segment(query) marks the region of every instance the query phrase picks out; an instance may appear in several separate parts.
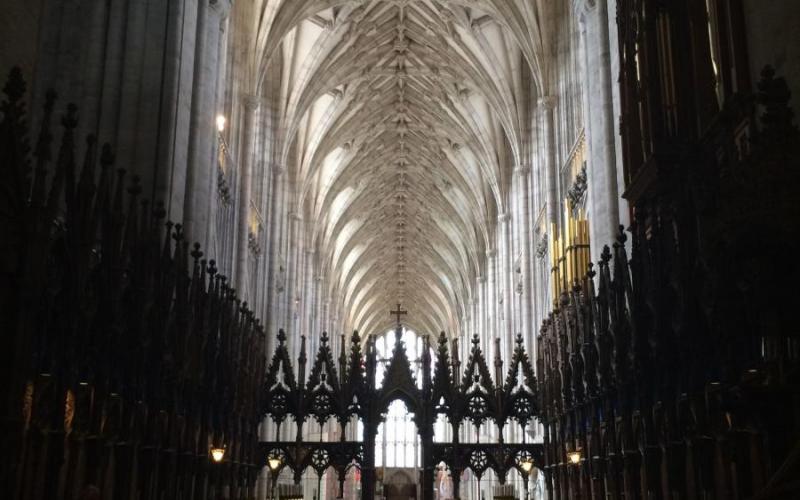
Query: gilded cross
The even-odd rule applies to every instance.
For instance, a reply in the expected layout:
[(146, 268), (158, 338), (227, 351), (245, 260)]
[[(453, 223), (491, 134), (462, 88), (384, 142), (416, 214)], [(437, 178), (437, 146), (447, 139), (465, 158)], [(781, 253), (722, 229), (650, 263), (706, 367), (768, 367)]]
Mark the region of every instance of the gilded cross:
[(401, 316), (409, 314), (408, 313), (408, 311), (404, 310), (401, 309), (401, 304), (399, 303), (397, 304), (397, 308), (396, 310), (392, 310), (390, 311), (390, 315), (395, 315), (397, 320), (398, 327), (401, 323)]

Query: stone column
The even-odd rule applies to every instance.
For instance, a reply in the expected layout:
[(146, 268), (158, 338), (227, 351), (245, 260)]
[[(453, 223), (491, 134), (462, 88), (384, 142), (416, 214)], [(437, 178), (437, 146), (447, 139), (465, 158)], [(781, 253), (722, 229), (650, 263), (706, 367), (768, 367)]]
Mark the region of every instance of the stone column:
[[(141, 112), (154, 115), (159, 109), (159, 124), (152, 129), (157, 133), (157, 163), (152, 184), (152, 198), (165, 204), (168, 218), (175, 221), (183, 221), (187, 174), (189, 137), (191, 128), (192, 93), (198, 17), (199, 13), (198, 0), (182, 2), (164, 2), (172, 25), (167, 32), (162, 63), (147, 65), (152, 68), (163, 64), (163, 80), (160, 84), (160, 95), (151, 97), (157, 107), (144, 107)], [(110, 68), (103, 80), (114, 81), (115, 70)], [(122, 2), (112, 2), (112, 13), (116, 8)], [(114, 90), (104, 88), (104, 99), (107, 90), (113, 95)], [(123, 30), (121, 37), (126, 43), (127, 37)], [(152, 169), (152, 160), (145, 163)], [(147, 23), (157, 24), (154, 19)]]
[(592, 153), (593, 152), (591, 124), (592, 118), (591, 113), (590, 94), (597, 79), (590, 71), (590, 45), (587, 33), (587, 14), (583, 4), (586, 0), (577, 0), (573, 5), (578, 21), (579, 38), (581, 61), (580, 67), (581, 71), (582, 90), (581, 95), (583, 110), (583, 121), (586, 149), (587, 177), (588, 181), (587, 192), (587, 216), (589, 228), (590, 256), (593, 260), (599, 255), (596, 250), (606, 244), (598, 234), (598, 226), (601, 222), (601, 217), (596, 216), (595, 211), (601, 204), (594, 201), (602, 198), (600, 185), (595, 176), (596, 163)]
[(486, 304), (488, 317), (486, 328), (483, 333), (482, 344), (485, 353), (489, 356), (491, 338), (498, 330), (497, 284), (498, 280), (497, 271), (497, 249), (492, 249), (486, 252), (488, 273), (487, 280), (487, 300)]
[[(215, 117), (217, 111), (216, 94), (216, 86), (220, 69), (218, 64), (219, 56), (220, 24), (227, 13), (224, 5), (228, 3), (212, 0), (199, 2), (191, 108), (189, 144), (184, 203), (184, 229), (190, 242), (199, 241), (204, 248), (208, 248), (208, 230), (211, 201), (211, 180), (215, 174), (213, 154), (216, 142)], [(245, 135), (251, 132), (249, 128), (244, 130)]]
[[(229, 84), (227, 72), (227, 43), (226, 30), (228, 23), (230, 3), (226, 0), (219, 17), (217, 46), (212, 49), (216, 51), (216, 66), (217, 70), (213, 93), (214, 105), (214, 139), (211, 145), (210, 168), (207, 178), (210, 204), (207, 225), (207, 237), (209, 253), (217, 256), (218, 261), (225, 258), (231, 263), (232, 257), (227, 254), (225, 244), (225, 237), (219, 234), (219, 228), (220, 211), (224, 214), (227, 210), (218, 197), (219, 187), (218, 183), (219, 159), (222, 134), (216, 128), (216, 116), (225, 112), (225, 91)], [(264, 303), (261, 290), (255, 290), (253, 299), (250, 303), (250, 307), (259, 318), (265, 318), (262, 309)], [(266, 248), (265, 244), (262, 248)]]
[[(262, 255), (260, 257), (260, 264), (263, 269), (263, 274), (260, 274), (258, 310), (264, 325), (269, 325), (270, 311), (270, 302), (272, 294), (272, 275), (273, 271), (272, 262), (272, 240), (274, 235), (271, 230), (273, 222), (273, 208), (274, 188), (275, 186), (273, 169), (265, 162), (259, 164), (265, 170), (263, 176), (263, 189), (261, 199), (259, 204), (263, 212), (263, 223), (261, 240), (263, 245)], [(266, 140), (272, 140), (270, 137)]]
[(479, 299), (480, 295), (480, 286), (477, 282), (473, 288), (471, 297), (472, 303), (471, 301), (472, 312), (471, 316), (470, 329), (464, 333), (463, 339), (467, 339), (479, 331), (481, 323), (480, 322), (480, 303)]
[[(336, 331), (327, 327), (322, 321), (323, 309), (322, 291), (323, 287), (324, 279), (322, 276), (314, 276), (313, 279), (314, 288), (313, 299), (311, 303), (311, 312), (309, 320), (310, 325), (308, 331), (312, 333), (317, 334), (323, 331), (328, 331), (332, 338)], [(314, 264), (312, 254), (312, 271)], [(346, 349), (346, 342), (342, 347)]]
[[(328, 302), (328, 311), (329, 309), (328, 318), (328, 329), (338, 328), (342, 328), (338, 321), (339, 316), (335, 310), (331, 311), (330, 309), (332, 304), (330, 300)], [(352, 330), (345, 331), (348, 335), (352, 334)], [(364, 338), (362, 335), (362, 339)]]
[(532, 297), (532, 278), (534, 270), (530, 235), (532, 231), (532, 223), (530, 215), (530, 193), (527, 189), (530, 171), (530, 165), (520, 165), (513, 171), (517, 176), (520, 187), (521, 220), (518, 225), (520, 233), (519, 239), (522, 252), (521, 259), (522, 282), (523, 286), (520, 302), (521, 306), (520, 323), (526, 350), (534, 360), (536, 355), (532, 350), (534, 336), (535, 332), (531, 325), (533, 308)]
[(495, 335), (500, 337), (501, 341), (500, 346), (500, 355), (504, 357), (508, 356), (509, 338), (512, 334), (513, 324), (512, 311), (511, 304), (514, 297), (512, 282), (512, 263), (510, 233), (509, 229), (510, 223), (510, 216), (508, 212), (498, 215), (498, 223), (500, 231), (500, 239), (499, 244), (500, 252), (500, 275), (498, 281), (498, 289), (501, 290), (503, 303), (499, 304), (500, 297), (498, 297), (498, 308), (502, 308), (502, 320), (498, 322), (498, 329)]
[(302, 326), (301, 330), (308, 336), (319, 336), (322, 331), (315, 331), (315, 327), (317, 292), (319, 284), (318, 279), (315, 278), (313, 269), (314, 263), (315, 251), (307, 248), (304, 253), (304, 276), (302, 288), (300, 291), (301, 301)]
[[(497, 247), (501, 236), (495, 233), (495, 248), (487, 252), (487, 256), (490, 268), (488, 283), (489, 293), (487, 306), (491, 312), (491, 320), (482, 338), (481, 347), (490, 365), (494, 356), (495, 345), (494, 338), (501, 332), (500, 309), (498, 300), (501, 287), (501, 278), (499, 274), (498, 254)], [(487, 439), (493, 440), (495, 437), (496, 428), (493, 426), (482, 425), (479, 432), (483, 432), (483, 436), (482, 440)]]
[(289, 214), (288, 252), (287, 261), (287, 265), (288, 277), (286, 289), (287, 299), (287, 313), (286, 322), (287, 334), (292, 335), (296, 333), (299, 335), (298, 319), (299, 315), (297, 299), (299, 295), (300, 275), (301, 245), (302, 225), (303, 220), (300, 214), (294, 212)]
[[(559, 190), (558, 171), (555, 136), (554, 110), (556, 102), (556, 98), (551, 96), (546, 96), (539, 99), (538, 103), (542, 122), (542, 131), (545, 143), (544, 166), (546, 170), (546, 206), (547, 220), (549, 225), (548, 230), (548, 235), (552, 230), (552, 226), (555, 225), (556, 229), (560, 231), (560, 219), (561, 213), (559, 195)], [(551, 234), (551, 238), (556, 237), (558, 234)]]
[[(509, 242), (509, 276), (510, 280), (509, 301), (511, 309), (511, 326), (510, 330), (513, 336), (522, 331), (522, 314), (524, 314), (522, 303), (522, 297), (518, 286), (519, 280), (522, 276), (521, 245), (523, 229), (521, 225), (523, 219), (521, 198), (525, 195), (521, 185), (521, 180), (516, 174), (517, 167), (515, 166), (512, 172), (511, 204), (511, 218)], [(508, 345), (514, 345), (512, 340)]]
[[(115, 168), (123, 168), (130, 172), (144, 174), (136, 169), (137, 135), (142, 127), (157, 125), (139, 113), (142, 106), (141, 95), (146, 79), (144, 62), (145, 58), (145, 34), (147, 30), (147, 5), (143, 2), (128, 2), (127, 10), (112, 7), (111, 15), (114, 22), (119, 22), (118, 27), (124, 34), (120, 52), (121, 76), (115, 75), (114, 88), (112, 92), (118, 99), (108, 105), (115, 106), (115, 113), (107, 112), (101, 121), (103, 129), (111, 130), (111, 141), (115, 148), (116, 157)], [(101, 130), (101, 137), (106, 136), (106, 130)], [(59, 75), (59, 81), (63, 75)], [(67, 74), (62, 78), (68, 78)]]
[(321, 287), (322, 294), (320, 298), (324, 297), (324, 301), (321, 304), (321, 328), (327, 329), (329, 331), (340, 331), (346, 335), (346, 348), (349, 352), (349, 339), (352, 332), (348, 332), (341, 329), (339, 325), (334, 325), (331, 320), (331, 314), (330, 310), (331, 306), (331, 301), (328, 294), (328, 284), (326, 279), (323, 279)]
[(267, 275), (268, 287), (265, 297), (267, 304), (267, 315), (264, 319), (264, 323), (270, 330), (275, 331), (282, 326), (278, 320), (279, 300), (280, 293), (278, 289), (281, 285), (279, 271), (281, 248), (280, 222), (283, 216), (283, 206), (281, 202), (283, 190), (281, 181), (284, 170), (281, 166), (273, 163), (272, 168), (271, 196), (267, 230), (268, 252), (266, 259), (269, 270)]
[[(107, 36), (110, 2), (99, 2), (93, 3), (87, 13), (86, 4), (72, 2), (73, 15), (84, 17), (87, 24), (85, 32), (73, 25), (73, 33), (83, 40), (84, 45), (71, 43), (61, 44), (62, 50), (75, 51), (83, 61), (83, 69), (81, 70), (74, 66), (65, 69), (70, 72), (74, 71), (73, 77), (80, 75), (83, 82), (81, 99), (78, 103), (80, 118), (75, 133), (79, 146), (83, 146), (83, 139), (90, 133), (96, 134), (100, 116), (104, 65), (104, 57), (107, 50)], [(59, 98), (71, 98), (65, 95), (59, 94)], [(162, 18), (162, 26), (166, 24)], [(29, 108), (37, 111), (38, 108)], [(163, 14), (167, 15), (165, 8)], [(68, 2), (56, 2), (65, 4)]]
[(248, 299), (244, 292), (249, 289), (248, 282), (248, 237), (250, 229), (249, 221), (251, 185), (253, 158), (253, 146), (255, 130), (255, 117), (260, 101), (259, 97), (252, 95), (243, 95), (243, 102), (244, 110), (242, 134), (242, 148), (238, 164), (239, 168), (237, 200), (237, 228), (236, 261), (235, 265), (236, 281), (234, 285), (240, 292), (240, 297), (244, 300)]
[[(79, 107), (80, 118), (76, 136), (81, 151), (85, 133), (95, 133), (100, 144), (109, 142), (115, 150), (117, 161), (115, 166), (140, 177), (145, 198), (164, 202), (169, 218), (177, 222), (183, 219), (188, 144), (191, 119), (204, 120), (194, 111), (210, 109), (201, 92), (195, 87), (195, 75), (202, 76), (212, 87), (216, 85), (218, 46), (213, 39), (220, 40), (219, 19), (230, 5), (230, 0), (193, 0), (166, 2), (127, 1), (99, 2), (48, 0), (42, 3), (40, 36), (31, 106), (33, 129), (38, 130), (41, 105), (46, 89), (54, 87), (59, 94), (58, 107), (75, 102)], [(197, 141), (210, 156), (212, 141)], [(213, 109), (211, 109), (208, 138), (213, 139)], [(204, 26), (198, 26), (202, 10)]]
[[(477, 307), (479, 316), (475, 332), (469, 332), (469, 335), (462, 344), (468, 344), (471, 336), (475, 333), (479, 334), (480, 338), (483, 338), (487, 329), (488, 322), (486, 285), (487, 281), (485, 276), (478, 276), (476, 279), (476, 285), (478, 289), (478, 303)], [(488, 269), (488, 258), (487, 260), (487, 271)]]
[(581, 34), (584, 51), (584, 75), (585, 89), (584, 120), (588, 150), (588, 178), (590, 193), (590, 213), (592, 229), (591, 241), (594, 257), (598, 254), (603, 245), (614, 242), (620, 221), (626, 222), (625, 214), (620, 214), (617, 162), (615, 120), (612, 89), (611, 60), (611, 50), (609, 38), (608, 0), (597, 0), (593, 2), (583, 1), (579, 8), (581, 23)]

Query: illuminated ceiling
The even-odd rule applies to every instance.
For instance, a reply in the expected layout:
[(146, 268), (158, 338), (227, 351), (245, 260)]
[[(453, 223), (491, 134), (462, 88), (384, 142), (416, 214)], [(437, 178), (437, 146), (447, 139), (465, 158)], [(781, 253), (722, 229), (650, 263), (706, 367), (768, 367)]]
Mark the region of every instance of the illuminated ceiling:
[(268, 0), (254, 6), (257, 37), (253, 62), (261, 86), (280, 61), (281, 95), (276, 159), (285, 166), (298, 195), (290, 211), (303, 214), (310, 244), (317, 253), (317, 273), (326, 276), (331, 298), (340, 301), (343, 326), (376, 332), (392, 325), (388, 310), (400, 301), (409, 312), (407, 323), (420, 332), (456, 331), (475, 294), (476, 278), (482, 275), (487, 251), (493, 248), (498, 214), (505, 213), (512, 170), (528, 155), (524, 139), (531, 124), (527, 103), (544, 93), (547, 72), (541, 16), (550, 0), (407, 0), (335, 1)]

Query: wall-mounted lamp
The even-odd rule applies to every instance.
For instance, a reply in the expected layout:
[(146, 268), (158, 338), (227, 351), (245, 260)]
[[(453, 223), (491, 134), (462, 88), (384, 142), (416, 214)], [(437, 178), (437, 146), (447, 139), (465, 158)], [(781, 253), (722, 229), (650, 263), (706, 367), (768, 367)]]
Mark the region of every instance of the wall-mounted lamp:
[(267, 459), (267, 463), (269, 468), (271, 472), (271, 491), (270, 496), (271, 500), (276, 500), (275, 491), (278, 475), (278, 471), (281, 466), (282, 461), (280, 455), (275, 452), (271, 452)]
[(220, 133), (224, 132), (226, 124), (226, 120), (225, 116), (221, 115), (217, 115), (216, 120), (216, 124), (217, 128)]
[(578, 450), (567, 452), (567, 456), (569, 463), (574, 464), (572, 465), (577, 465), (580, 463), (582, 456), (581, 452), (578, 448)]
[(215, 463), (219, 463), (223, 460), (225, 453), (225, 447), (214, 447), (210, 449), (210, 454), (212, 459)]
[(532, 458), (529, 454), (525, 456), (521, 457), (519, 464), (520, 467), (524, 473), (522, 477), (524, 486), (525, 496), (525, 500), (529, 500), (529, 490), (528, 485), (531, 474), (534, 469), (534, 463)]

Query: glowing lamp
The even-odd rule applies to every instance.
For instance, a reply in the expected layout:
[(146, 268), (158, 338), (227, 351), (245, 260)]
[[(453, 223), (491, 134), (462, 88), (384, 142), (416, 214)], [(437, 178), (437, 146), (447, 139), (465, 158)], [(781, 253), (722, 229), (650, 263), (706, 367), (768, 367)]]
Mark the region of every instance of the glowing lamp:
[(580, 463), (582, 456), (580, 450), (575, 450), (577, 451), (572, 451), (567, 453), (567, 457), (570, 463), (574, 465), (576, 465)]
[(530, 474), (534, 464), (532, 460), (528, 458), (527, 458), (522, 461), (521, 461), (520, 465), (522, 469), (526, 474)]
[(211, 448), (210, 452), (212, 460), (216, 463), (222, 462), (223, 459), (225, 454), (225, 449), (221, 447), (213, 447), (215, 448)]
[(226, 120), (225, 116), (219, 114), (216, 118), (216, 124), (217, 128), (220, 133), (225, 131), (224, 130), (226, 125)]
[(268, 463), (269, 467), (272, 471), (275, 471), (280, 467), (281, 463), (281, 459), (278, 457), (273, 456), (268, 459)]

